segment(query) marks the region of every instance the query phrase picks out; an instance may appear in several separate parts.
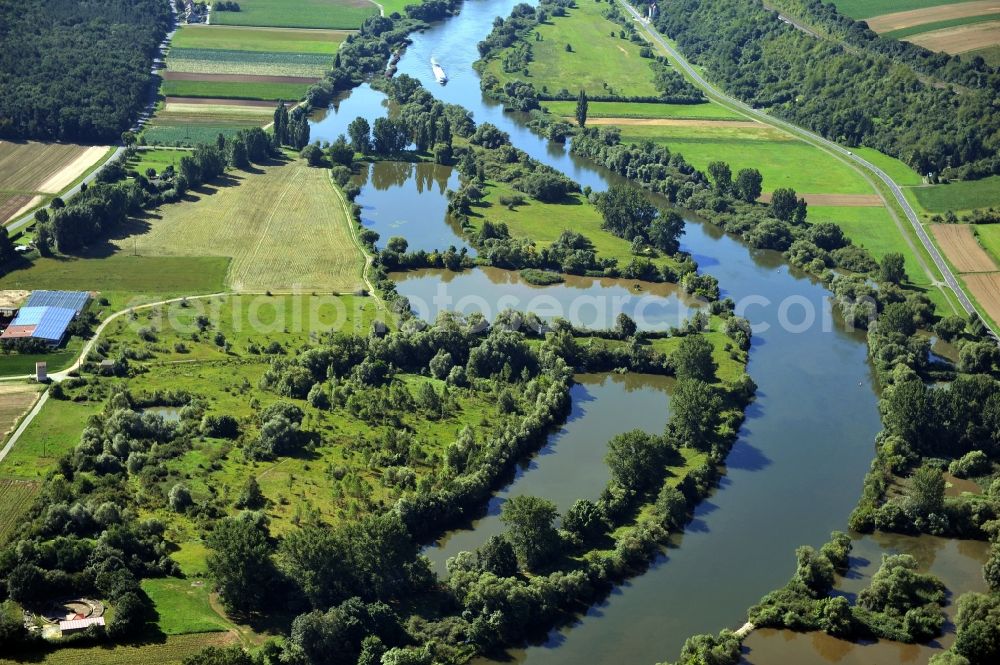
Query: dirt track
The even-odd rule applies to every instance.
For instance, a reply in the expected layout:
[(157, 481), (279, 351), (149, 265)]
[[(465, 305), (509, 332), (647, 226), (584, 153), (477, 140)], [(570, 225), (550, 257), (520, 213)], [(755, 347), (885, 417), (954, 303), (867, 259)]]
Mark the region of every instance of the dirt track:
[(1000, 320), (1000, 273), (994, 272), (963, 275), (962, 278), (966, 283), (969, 290), (994, 321)]
[(228, 82), (310, 84), (320, 80), (316, 77), (278, 76), (264, 75), (225, 74), (167, 71), (162, 74), (164, 80), (185, 81)]
[[(878, 195), (872, 194), (800, 194), (799, 196), (805, 200), (808, 205), (819, 206), (864, 207), (881, 207), (884, 205), (882, 200)], [(764, 193), (759, 199), (761, 202), (770, 203), (771, 197), (771, 193)]]
[(609, 118), (605, 117), (588, 119), (586, 124), (591, 125), (645, 126), (706, 127), (724, 128), (729, 127), (762, 127), (763, 125), (754, 121), (724, 120), (696, 119), (646, 118)]
[(991, 21), (983, 23), (974, 24), (939, 30), (918, 34), (906, 40), (933, 51), (941, 51), (954, 54), (989, 47), (1000, 43), (1000, 21)]
[(969, 2), (965, 2), (885, 14), (864, 20), (872, 30), (879, 33), (907, 28), (914, 26), (956, 18), (971, 17), (1000, 12), (1000, 0), (978, 0)]
[(960, 273), (978, 273), (995, 271), (999, 268), (994, 264), (993, 260), (979, 244), (970, 226), (963, 224), (936, 224), (931, 226), (932, 232), (945, 254)]

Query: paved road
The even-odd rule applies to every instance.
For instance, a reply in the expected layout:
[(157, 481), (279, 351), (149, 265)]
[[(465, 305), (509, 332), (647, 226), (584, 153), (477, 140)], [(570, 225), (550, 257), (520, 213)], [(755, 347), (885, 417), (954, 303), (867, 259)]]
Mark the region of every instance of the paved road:
[[(905, 197), (899, 185), (883, 170), (846, 148), (815, 133), (754, 108), (722, 92), (709, 82), (654, 28), (646, 22), (638, 11), (624, 0), (617, 1), (636, 19), (650, 38), (670, 55), (670, 56), (710, 98), (732, 107), (760, 121), (795, 133), (851, 161), (872, 173), (886, 185), (900, 207), (947, 284), (967, 313), (978, 313), (975, 306), (960, 286), (958, 281), (921, 224), (916, 213)], [(979, 315), (996, 339), (997, 333), (990, 326), (986, 318)]]

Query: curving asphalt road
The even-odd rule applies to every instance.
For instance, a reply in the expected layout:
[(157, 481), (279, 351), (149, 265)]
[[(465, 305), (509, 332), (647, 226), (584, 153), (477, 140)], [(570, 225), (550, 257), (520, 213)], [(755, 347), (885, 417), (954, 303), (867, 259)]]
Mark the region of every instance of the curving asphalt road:
[(639, 12), (625, 0), (617, 0), (636, 20), (648, 36), (670, 56), (709, 97), (728, 106), (734, 107), (743, 113), (762, 122), (781, 128), (806, 138), (868, 170), (887, 186), (945, 281), (967, 313), (977, 313), (995, 338), (1000, 339), (986, 318), (979, 313), (921, 224), (916, 213), (905, 197), (899, 185), (880, 168), (844, 147), (808, 130), (754, 108), (735, 98), (728, 96), (706, 80), (686, 59), (681, 53), (665, 40), (659, 32), (647, 22)]

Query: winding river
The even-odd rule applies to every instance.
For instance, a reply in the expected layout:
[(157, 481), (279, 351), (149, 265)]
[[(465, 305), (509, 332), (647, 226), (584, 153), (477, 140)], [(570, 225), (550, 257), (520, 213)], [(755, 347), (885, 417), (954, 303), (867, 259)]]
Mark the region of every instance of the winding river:
[[(694, 255), (702, 269), (718, 278), (723, 292), (755, 326), (749, 373), (760, 387), (718, 490), (701, 505), (686, 533), (643, 575), (614, 590), (604, 602), (539, 644), (509, 653), (507, 660), (533, 665), (651, 663), (675, 659), (687, 636), (742, 624), (746, 608), (767, 592), (785, 583), (794, 569), (794, 547), (803, 544), (821, 545), (832, 530), (845, 528), (873, 454), (873, 438), (880, 428), (874, 376), (868, 364), (864, 335), (844, 328), (831, 311), (827, 290), (808, 276), (790, 268), (777, 253), (752, 250), (711, 225), (690, 219), (681, 246)], [(574, 411), (568, 423), (488, 506), (482, 519), (448, 536), (428, 552), (440, 572), (446, 557), (476, 546), (497, 530), (496, 513), (504, 498), (515, 492), (545, 495), (565, 509), (576, 498), (597, 496), (607, 479), (602, 446), (615, 433), (638, 427), (657, 431), (666, 419), (667, 399), (661, 386), (637, 376), (628, 382), (615, 377), (585, 377), (573, 391)], [(483, 99), (472, 64), (478, 56), (476, 43), (489, 33), (495, 16), (507, 17), (517, 0), (469, 0), (459, 15), (415, 36), (398, 69), (418, 79), (439, 98), (471, 109), (477, 122), (489, 121), (510, 134), (515, 145), (595, 190), (604, 190), (615, 177), (530, 132), (518, 117)], [(444, 171), (423, 180), (415, 167), (407, 179), (379, 188), (378, 165), (368, 174), (359, 201), (364, 209), (395, 210), (388, 218), (368, 213), (368, 222), (383, 235), (404, 235), (415, 248), (458, 244), (442, 212)], [(399, 277), (398, 290), (415, 300), (431, 298), (441, 288), (451, 295), (474, 294), (491, 304), (522, 287), (512, 273), (473, 271), (458, 276), (429, 272)], [(386, 113), (384, 97), (364, 85), (313, 122), (313, 138), (333, 140), (358, 114), (370, 119)], [(636, 298), (659, 298), (680, 313), (684, 304), (677, 294), (591, 280), (586, 293)], [(567, 311), (581, 294), (569, 283), (536, 290)], [(444, 87), (436, 83), (429, 65), (432, 55), (446, 70), (450, 80)]]

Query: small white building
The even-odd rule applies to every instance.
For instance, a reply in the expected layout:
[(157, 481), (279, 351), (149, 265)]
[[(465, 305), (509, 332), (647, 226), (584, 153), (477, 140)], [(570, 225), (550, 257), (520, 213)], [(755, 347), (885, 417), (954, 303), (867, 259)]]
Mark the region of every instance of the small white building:
[(38, 361), (35, 363), (36, 379), (39, 383), (44, 383), (48, 381), (47, 372), (47, 361)]

